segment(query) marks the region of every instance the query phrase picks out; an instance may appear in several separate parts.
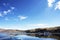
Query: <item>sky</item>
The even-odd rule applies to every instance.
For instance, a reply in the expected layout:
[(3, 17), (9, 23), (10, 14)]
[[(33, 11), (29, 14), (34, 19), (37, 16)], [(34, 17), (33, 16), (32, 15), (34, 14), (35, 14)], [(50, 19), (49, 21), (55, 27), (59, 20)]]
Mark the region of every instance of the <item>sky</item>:
[(0, 28), (11, 29), (16, 29), (25, 30), (37, 28), (46, 28), (53, 27), (60, 26), (60, 0), (0, 0)]

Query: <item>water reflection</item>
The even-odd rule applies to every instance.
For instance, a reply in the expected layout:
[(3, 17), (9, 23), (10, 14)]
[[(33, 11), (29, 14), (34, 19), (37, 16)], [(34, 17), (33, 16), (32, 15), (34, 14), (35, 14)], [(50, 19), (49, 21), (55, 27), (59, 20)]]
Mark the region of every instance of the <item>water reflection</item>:
[(50, 38), (40, 38), (31, 36), (23, 35), (14, 36), (17, 38), (17, 39), (22, 40), (56, 40), (58, 39)]
[(47, 35), (49, 36), (37, 34), (27, 34), (27, 35), (36, 37), (43, 38), (53, 38), (59, 40), (60, 40), (60, 36), (52, 35)]
[[(57, 36), (46, 36), (37, 34), (33, 34), (21, 35), (11, 36), (4, 34), (0, 34), (0, 40), (59, 40), (59, 37)], [(2, 37), (2, 38), (1, 39), (1, 37)]]

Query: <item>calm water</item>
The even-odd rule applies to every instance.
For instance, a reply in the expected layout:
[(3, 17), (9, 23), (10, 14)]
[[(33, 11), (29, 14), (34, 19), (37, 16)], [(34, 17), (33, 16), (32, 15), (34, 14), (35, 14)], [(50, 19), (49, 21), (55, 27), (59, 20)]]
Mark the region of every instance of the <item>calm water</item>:
[(16, 39), (27, 40), (55, 40), (57, 39), (51, 38), (41, 38), (35, 37), (24, 35), (19, 35), (14, 37), (18, 38)]
[(36, 36), (30, 35), (18, 35), (11, 37), (5, 34), (0, 34), (0, 40), (60, 40), (54, 37), (50, 37), (42, 36), (38, 36), (34, 35)]

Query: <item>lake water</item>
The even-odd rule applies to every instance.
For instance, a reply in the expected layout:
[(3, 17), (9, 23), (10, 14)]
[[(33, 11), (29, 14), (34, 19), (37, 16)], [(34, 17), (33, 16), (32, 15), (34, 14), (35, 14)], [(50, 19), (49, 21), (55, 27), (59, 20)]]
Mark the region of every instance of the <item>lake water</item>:
[(53, 37), (51, 38), (52, 37), (48, 37), (42, 36), (44, 37), (40, 36), (36, 36), (26, 35), (18, 35), (10, 37), (9, 35), (4, 34), (0, 34), (0, 40), (60, 40)]
[(14, 37), (18, 38), (16, 39), (27, 40), (56, 40), (58, 39), (50, 38), (41, 38), (35, 37), (24, 35), (19, 35)]

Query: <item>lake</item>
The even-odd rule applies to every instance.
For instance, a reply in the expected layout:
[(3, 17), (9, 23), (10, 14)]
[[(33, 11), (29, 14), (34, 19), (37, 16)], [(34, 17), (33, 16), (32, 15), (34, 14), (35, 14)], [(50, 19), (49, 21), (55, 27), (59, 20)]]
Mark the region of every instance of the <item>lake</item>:
[(10, 36), (6, 34), (0, 34), (0, 40), (60, 40), (56, 38), (58, 37), (54, 38), (56, 37), (52, 37), (48, 36), (49, 37), (45, 36), (39, 36), (33, 35), (35, 36), (31, 35), (22, 35)]

